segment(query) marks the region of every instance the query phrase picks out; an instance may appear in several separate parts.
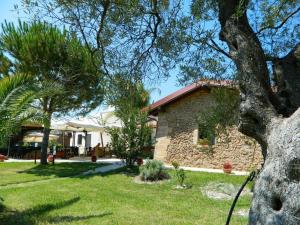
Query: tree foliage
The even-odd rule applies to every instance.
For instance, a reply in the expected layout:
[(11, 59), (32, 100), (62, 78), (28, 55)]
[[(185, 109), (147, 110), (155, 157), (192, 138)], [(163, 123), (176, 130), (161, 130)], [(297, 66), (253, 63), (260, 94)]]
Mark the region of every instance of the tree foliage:
[(112, 85), (111, 91), (113, 92), (110, 99), (108, 100), (109, 104), (114, 106), (116, 116), (122, 121), (122, 128), (112, 128), (109, 132), (111, 136), (111, 147), (113, 151), (118, 157), (126, 159), (127, 165), (132, 165), (137, 158), (140, 157), (145, 146), (151, 145), (151, 130), (148, 125), (147, 112), (142, 111), (142, 108), (148, 104), (149, 98), (149, 94), (143, 87), (142, 83), (124, 79), (124, 76), (117, 76)]
[(31, 104), (38, 96), (43, 94), (43, 92), (32, 85), (33, 79), (29, 76), (25, 74), (16, 74), (11, 76), (7, 76), (0, 80), (0, 146), (5, 146), (10, 135), (11, 135), (19, 129), (24, 122), (42, 121), (43, 116), (41, 112), (31, 107), (30, 103)]
[(223, 88), (213, 88), (211, 91), (212, 96), (214, 101), (213, 105), (207, 107), (200, 112), (198, 117), (199, 131), (204, 136), (211, 140), (217, 135), (222, 134), (222, 133), (227, 134), (227, 128), (234, 125), (238, 125), (238, 116), (240, 100), (238, 90), (234, 88), (225, 87)]
[(82, 44), (78, 38), (64, 30), (62, 31), (56, 27), (44, 22), (36, 21), (38, 22), (27, 23), (19, 21), (18, 27), (11, 23), (6, 22), (2, 26), (2, 32), (0, 36), (0, 44), (2, 53), (10, 56), (11, 66), (14, 72), (21, 72), (30, 74), (35, 83), (38, 88), (42, 88), (45, 83), (55, 83), (60, 85), (59, 91), (55, 89), (48, 95), (39, 96), (38, 101), (35, 102), (35, 107), (40, 109), (44, 115), (44, 135), (42, 147), (41, 163), (46, 163), (47, 151), (50, 129), (50, 122), (53, 114), (59, 115), (69, 113), (73, 111), (82, 113), (86, 113), (93, 109), (101, 103), (103, 98), (103, 91), (100, 74), (96, 64), (96, 58), (92, 59), (87, 47)]
[(44, 97), (40, 102), (44, 111), (60, 113), (67, 113), (73, 110), (80, 110), (84, 113), (96, 107), (102, 101), (103, 93), (101, 86), (101, 77), (98, 70), (94, 67), (89, 53), (86, 47), (75, 37), (70, 34), (65, 30), (61, 31), (56, 27), (44, 22), (34, 22), (30, 24), (20, 21), (17, 27), (11, 23), (6, 23), (2, 25), (1, 42), (0, 41), (2, 52), (12, 57), (11, 63), (13, 66), (14, 71), (30, 73), (40, 85), (44, 81), (59, 83), (63, 88), (63, 92), (50, 98)]
[[(142, 0), (126, 1), (113, 1), (109, 0), (97, 1), (85, 1), (25, 0), (22, 7), (35, 18), (47, 18), (60, 24), (67, 24), (89, 47), (92, 53), (102, 59), (101, 70), (108, 73), (122, 70), (133, 71), (137, 69), (141, 70), (147, 77), (152, 79), (159, 75), (170, 76), (169, 71), (175, 68), (180, 68), (182, 72), (179, 78), (180, 82), (187, 82), (205, 77), (216, 78), (233, 78), (236, 74), (236, 69), (230, 55), (228, 46), (219, 40), (219, 35), (221, 28), (218, 18), (218, 1), (210, 0), (176, 1), (146, 1)], [(242, 3), (237, 8), (234, 16), (238, 17), (240, 13), (246, 10), (249, 16), (249, 21), (262, 44), (264, 50), (269, 58), (280, 57), (287, 53), (299, 41), (299, 27), (296, 22), (299, 18), (299, 1), (274, 0), (262, 1), (253, 0), (247, 1), (246, 7)]]

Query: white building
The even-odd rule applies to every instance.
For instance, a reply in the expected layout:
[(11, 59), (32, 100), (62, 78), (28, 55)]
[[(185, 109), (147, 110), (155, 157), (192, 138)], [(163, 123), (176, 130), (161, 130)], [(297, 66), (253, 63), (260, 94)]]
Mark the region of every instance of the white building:
[(76, 119), (67, 120), (59, 121), (52, 121), (52, 130), (58, 130), (65, 131), (65, 135), (70, 137), (65, 145), (67, 147), (69, 146), (86, 147), (84, 148), (95, 147), (99, 142), (100, 146), (107, 146), (110, 142), (110, 137), (107, 131), (110, 128), (116, 128), (121, 127), (121, 120), (114, 115), (114, 110), (111, 108), (106, 111), (102, 112), (94, 113), (90, 115)]

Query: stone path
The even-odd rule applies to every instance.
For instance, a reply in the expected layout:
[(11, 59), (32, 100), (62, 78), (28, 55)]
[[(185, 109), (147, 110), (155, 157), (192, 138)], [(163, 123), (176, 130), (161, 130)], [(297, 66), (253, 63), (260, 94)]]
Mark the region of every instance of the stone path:
[[(204, 168), (192, 167), (188, 167), (180, 166), (180, 168), (181, 168), (188, 171), (204, 172), (215, 173), (224, 173), (223, 170), (219, 169), (212, 169)], [(245, 175), (249, 175), (249, 172), (243, 171), (231, 171), (233, 172), (229, 175), (240, 175), (238, 176)], [(174, 167), (170, 165), (165, 164), (164, 167), (169, 169), (173, 169)]]
[(126, 165), (122, 162), (115, 162), (115, 163), (105, 166), (99, 167), (93, 170), (89, 170), (79, 174), (67, 177), (53, 178), (41, 179), (43, 180), (29, 181), (15, 184), (11, 184), (0, 186), (0, 190), (11, 188), (20, 187), (27, 187), (39, 184), (61, 180), (78, 177), (101, 173), (106, 173), (123, 167)]
[(88, 175), (100, 173), (104, 173), (108, 172), (121, 168), (125, 166), (125, 163), (121, 162), (117, 162), (106, 166), (95, 168), (97, 169), (87, 171), (82, 173), (82, 175)]
[[(89, 157), (72, 157), (74, 158), (66, 159), (55, 159), (55, 163), (67, 163), (80, 162), (84, 163), (89, 162), (91, 162), (91, 158)], [(97, 163), (118, 163), (123, 161), (121, 159), (111, 158), (102, 158), (97, 160)], [(9, 159), (4, 161), (5, 163), (16, 162), (34, 162), (34, 160), (30, 159), (15, 159), (9, 158)], [(38, 158), (37, 163), (41, 162), (40, 161)]]

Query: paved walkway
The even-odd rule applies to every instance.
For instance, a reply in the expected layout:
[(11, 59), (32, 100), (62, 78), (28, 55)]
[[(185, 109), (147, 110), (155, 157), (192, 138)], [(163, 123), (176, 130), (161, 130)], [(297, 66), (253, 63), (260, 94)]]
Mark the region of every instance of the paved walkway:
[[(180, 166), (180, 168), (181, 168), (188, 171), (204, 172), (215, 173), (224, 173), (223, 170), (219, 169), (212, 169), (204, 168), (192, 167), (188, 167)], [(233, 172), (229, 175), (240, 175), (238, 176), (245, 175), (249, 175), (249, 172), (245, 171), (231, 171)], [(174, 167), (170, 165), (165, 164), (164, 167), (166, 168), (173, 169)]]
[[(67, 163), (80, 162), (84, 163), (89, 162), (91, 162), (91, 158), (89, 157), (72, 157), (74, 158), (66, 159), (55, 159), (55, 163)], [(108, 164), (115, 163), (119, 163), (123, 161), (121, 159), (111, 158), (102, 158), (97, 160), (97, 163), (110, 163)], [(3, 161), (8, 163), (11, 162), (34, 162), (34, 160), (30, 159), (16, 159), (8, 158), (10, 159)], [(38, 164), (40, 161), (38, 158), (37, 160)]]
[(125, 166), (125, 163), (121, 162), (116, 162), (114, 163), (106, 166), (95, 168), (97, 169), (87, 171), (82, 173), (82, 175), (87, 175), (100, 173), (104, 173), (108, 172), (121, 168)]

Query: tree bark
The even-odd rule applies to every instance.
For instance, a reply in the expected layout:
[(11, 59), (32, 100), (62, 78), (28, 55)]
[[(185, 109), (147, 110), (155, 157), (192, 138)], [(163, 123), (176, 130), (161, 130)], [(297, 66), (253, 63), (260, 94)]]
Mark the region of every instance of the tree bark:
[(52, 114), (51, 112), (47, 111), (47, 109), (45, 106), (44, 111), (44, 116), (45, 114), (44, 123), (43, 138), (42, 142), (41, 153), (41, 163), (42, 165), (46, 165), (47, 163), (47, 153), (49, 141), (50, 129)]
[(49, 138), (50, 132), (50, 128), (45, 126), (43, 130), (43, 136), (41, 150), (41, 156), (40, 161), (41, 159), (40, 163), (43, 165), (46, 165), (47, 163), (47, 153)]
[(264, 163), (264, 167), (258, 177), (254, 189), (254, 194), (251, 208), (249, 216), (249, 224), (254, 225), (293, 225), (300, 224), (300, 141), (300, 107), (290, 118), (277, 118), (273, 120), (270, 126), (270, 131), (268, 137), (268, 154)]
[(290, 93), (287, 101), (282, 101), (281, 96), (273, 92), (270, 82), (270, 75), (268, 70), (265, 56), (259, 40), (249, 24), (246, 12), (249, 0), (219, 0), (219, 19), (221, 26), (220, 39), (224, 41), (228, 44), (230, 51), (230, 55), (237, 67), (238, 73), (238, 81), (241, 95), (240, 116), (240, 121), (239, 128), (241, 132), (256, 139), (261, 145), (265, 162), (260, 174), (257, 179), (254, 189), (254, 194), (251, 208), (249, 216), (249, 224), (254, 225), (278, 225), (284, 224), (289, 225), (300, 224), (300, 114), (298, 92), (300, 86), (298, 81), (299, 75), (295, 73), (299, 69), (290, 54), (282, 59), (279, 65), (281, 69), (281, 77), (293, 85), (289, 85)]

